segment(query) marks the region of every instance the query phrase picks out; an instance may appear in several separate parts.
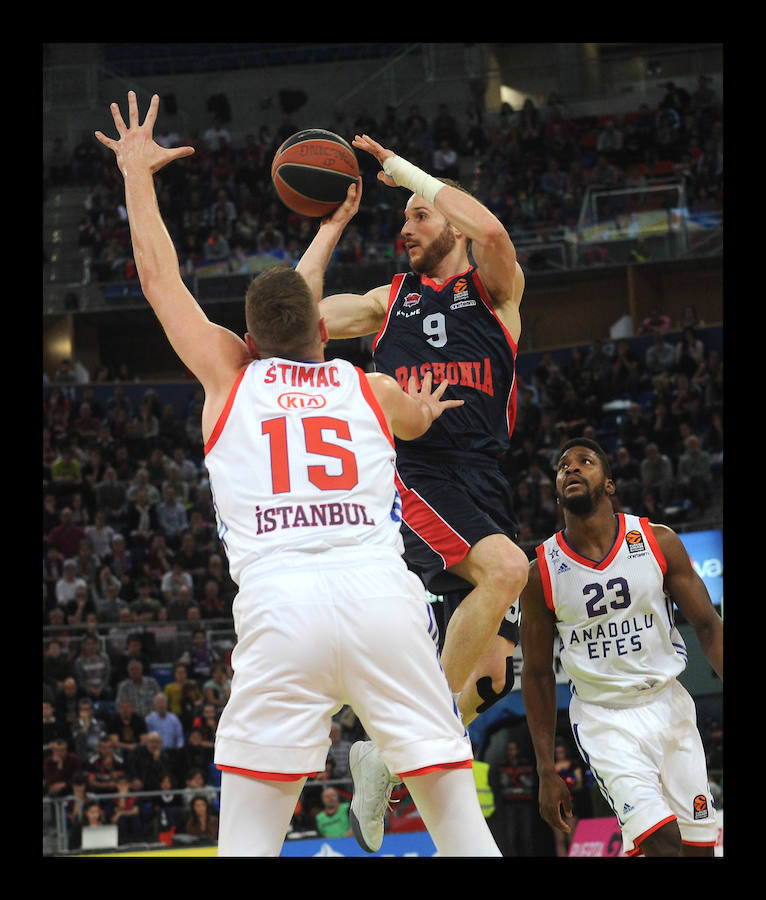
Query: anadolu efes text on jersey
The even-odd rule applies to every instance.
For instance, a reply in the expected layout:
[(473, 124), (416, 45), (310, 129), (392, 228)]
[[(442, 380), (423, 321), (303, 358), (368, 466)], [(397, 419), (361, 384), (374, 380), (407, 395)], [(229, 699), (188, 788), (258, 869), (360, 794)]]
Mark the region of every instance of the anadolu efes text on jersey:
[(647, 519), (617, 512), (617, 536), (610, 552), (600, 563), (581, 557), (567, 544), (563, 532), (558, 532), (535, 549), (546, 603), (554, 613), (560, 640), (560, 663), (570, 679), (570, 688), (581, 700), (616, 707), (627, 707), (643, 702), (661, 690), (685, 668), (687, 657), (685, 644), (674, 623), (673, 605), (663, 588), (667, 564)]
[(474, 267), (442, 284), (412, 272), (395, 276), (392, 282), (386, 318), (373, 343), (373, 354), (376, 370), (394, 377), (405, 391), (411, 376), (421, 386), (423, 378), (430, 373), (435, 386), (446, 379), (450, 385), (444, 397), (465, 400), (464, 405), (435, 421), (425, 436), (412, 441), (398, 442), (397, 449), (408, 451), (422, 444), (430, 450), (472, 450), (498, 457), (507, 451), (516, 416), (515, 341), (497, 316), (491, 299), (480, 279), (479, 273)]
[(401, 554), (403, 547), (400, 533), (401, 505), (394, 483), (395, 451), (386, 420), (363, 372), (344, 359), (311, 363), (274, 358), (252, 362), (240, 375), (205, 447), (205, 464), (208, 469), (220, 538), (227, 554), (231, 576), (239, 586), (245, 570), (254, 563), (288, 551), (315, 553), (362, 543)]

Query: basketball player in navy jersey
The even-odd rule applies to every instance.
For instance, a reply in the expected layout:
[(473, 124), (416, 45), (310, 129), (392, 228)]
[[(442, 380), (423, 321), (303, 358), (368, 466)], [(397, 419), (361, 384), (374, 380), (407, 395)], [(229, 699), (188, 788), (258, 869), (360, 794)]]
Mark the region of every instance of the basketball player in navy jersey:
[(610, 498), (615, 492), (607, 457), (598, 443), (579, 437), (562, 446), (556, 474), (556, 493), (564, 515), (564, 529), (546, 540), (537, 549), (521, 599), (522, 692), (539, 774), (539, 805), (542, 818), (555, 829), (569, 831), (561, 812), (571, 815), (571, 793), (554, 766), (557, 702), (553, 661), (555, 636), (560, 637), (560, 663), (571, 681), (570, 721), (575, 741), (619, 823), (627, 856), (714, 856), (717, 828), (693, 699), (676, 679), (686, 666), (686, 646), (674, 622), (674, 603), (693, 628), (708, 662), (723, 680), (723, 624), (679, 537), (669, 527), (615, 511)]
[[(499, 465), (509, 446), (516, 410), (515, 358), (521, 331), (520, 306), (525, 281), (511, 239), (501, 222), (475, 198), (452, 182), (435, 179), (365, 135), (354, 138), (353, 146), (373, 155), (383, 167), (377, 178), (387, 186), (411, 189), (402, 232), (412, 271), (363, 295), (339, 294), (319, 300), (331, 340), (374, 334), (373, 355), (376, 370), (390, 374), (404, 390), (412, 377), (417, 383), (428, 373), (436, 383), (450, 382), (449, 395), (466, 401), (442, 428), (434, 428), (422, 440), (397, 444), (397, 483), (401, 494), (405, 559), (433, 594), (444, 595), (448, 622), (441, 661), (465, 724), (509, 692), (513, 684), (513, 651), (518, 639), (518, 597), (527, 579), (528, 559), (517, 545), (510, 487)], [(383, 813), (392, 784), (386, 785), (372, 743), (355, 745), (352, 758), (355, 787), (352, 816), (359, 841), (367, 850), (376, 850), (383, 836)], [(360, 200), (359, 195), (324, 220), (298, 267), (311, 281), (313, 268), (321, 273)]]
[(133, 249), (141, 287), (176, 353), (205, 389), (202, 429), (220, 536), (239, 590), (233, 607), (238, 641), (232, 657), (233, 688), (217, 729), (215, 763), (222, 772), (218, 856), (278, 856), (303, 785), (326, 762), (332, 714), (348, 702), (410, 791), (441, 856), (501, 856), (480, 808), (473, 775), (470, 739), (460, 719), (437, 656), (432, 612), (420, 580), (403, 564), (392, 434), (415, 440), (447, 409), (459, 408), (461, 399), (441, 399), (447, 385), (433, 387), (430, 375), (406, 393), (386, 374), (361, 372), (346, 360), (324, 360), (327, 332), (315, 301), (315, 288), (290, 267), (276, 266), (253, 279), (246, 295), (247, 332), (243, 338), (209, 320), (180, 277), (177, 253), (158, 208), (153, 175), (165, 165), (194, 152), (192, 147), (163, 148), (152, 139), (160, 97), (154, 95), (142, 124), (135, 94), (128, 94), (129, 122), (126, 126), (116, 103), (110, 106), (119, 139), (95, 132), (99, 141), (114, 152), (123, 179)]

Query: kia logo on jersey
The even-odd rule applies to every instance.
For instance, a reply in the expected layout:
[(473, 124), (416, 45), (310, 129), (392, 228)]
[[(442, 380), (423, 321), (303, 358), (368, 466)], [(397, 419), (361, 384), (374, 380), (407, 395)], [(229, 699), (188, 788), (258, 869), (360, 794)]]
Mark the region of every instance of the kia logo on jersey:
[(409, 307), (417, 305), (420, 301), (421, 295), (417, 293), (410, 293), (404, 298), (403, 305), (405, 307)]
[(299, 392), (288, 392), (280, 395), (277, 401), (280, 407), (286, 410), (317, 409), (323, 408), (326, 404), (326, 400), (324, 396)]

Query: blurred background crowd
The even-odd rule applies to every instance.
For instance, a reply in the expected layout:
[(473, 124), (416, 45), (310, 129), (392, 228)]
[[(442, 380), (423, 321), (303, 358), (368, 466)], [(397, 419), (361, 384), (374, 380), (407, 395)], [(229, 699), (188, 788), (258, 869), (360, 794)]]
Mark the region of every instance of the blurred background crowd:
[[(218, 535), (201, 442), (201, 393), (195, 384), (144, 383), (124, 359), (105, 359), (93, 370), (70, 358), (43, 379), (43, 796), (65, 799), (67, 845), (76, 850), (86, 824), (114, 823), (121, 843), (216, 839), (218, 775), (212, 763), (216, 723), (228, 696), (234, 638), (231, 608), (236, 591)], [(723, 458), (723, 346), (721, 322), (705, 323), (691, 305), (677, 321), (654, 311), (632, 336), (518, 356), (516, 427), (503, 468), (513, 488), (521, 543), (528, 552), (561, 525), (551, 470), (558, 447), (568, 436), (591, 435), (609, 450), (617, 489), (614, 507), (682, 528), (721, 524)], [(494, 212), (512, 233), (575, 227), (587, 187), (628, 188), (665, 172), (684, 178), (690, 210), (723, 209), (722, 101), (704, 75), (691, 93), (669, 82), (654, 106), (643, 103), (632, 112), (574, 117), (558, 95), (488, 114), (475, 103), (460, 111), (443, 102), (429, 119), (417, 106), (336, 112), (323, 126), (348, 138), (363, 132), (437, 176), (456, 178)], [(316, 223), (293, 214), (276, 200), (269, 171), (275, 149), (299, 127), (289, 114), (278, 128), (254, 126), (241, 141), (233, 141), (224, 116), (216, 115), (207, 129), (156, 135), (166, 145), (192, 144), (197, 153), (156, 174), (158, 201), (185, 273), (246, 272), (249, 253), (264, 253), (295, 263), (312, 238)], [(76, 236), (95, 282), (136, 280), (120, 174), (94, 138), (86, 136), (72, 148), (59, 141), (46, 169), (46, 192), (70, 184), (88, 188)], [(493, 767), (493, 821), (506, 855), (566, 855), (537, 818), (535, 776), (528, 745), (513, 739), (502, 765)], [(365, 733), (348, 707), (336, 717), (326, 771), (306, 787), (293, 821), (294, 834), (348, 834), (348, 748)], [(333, 262), (407, 261), (399, 236), (401, 203), (373, 191), (339, 244)], [(570, 772), (578, 816), (592, 816), (599, 803), (586, 767), (577, 759), (562, 721), (560, 761)], [(703, 724), (712, 768), (721, 767), (721, 723), (715, 717)], [(335, 341), (331, 351), (370, 369), (369, 351)], [(389, 826), (406, 828), (414, 813), (403, 789)], [(365, 188), (372, 187), (379, 166), (359, 154)]]
[[(555, 93), (539, 104), (528, 98), (517, 110), (505, 102), (497, 113), (485, 113), (476, 102), (461, 110), (443, 102), (430, 120), (415, 103), (406, 109), (339, 111), (327, 122), (315, 123), (350, 140), (363, 132), (436, 176), (456, 179), (491, 209), (512, 234), (533, 231), (543, 236), (554, 229), (576, 227), (587, 187), (617, 190), (642, 187), (652, 178), (674, 175), (683, 178), (689, 212), (720, 211), (723, 207), (723, 104), (707, 77), (701, 75), (697, 89), (691, 93), (669, 81), (654, 107), (644, 103), (631, 112), (573, 116)], [(227, 125), (216, 116), (204, 131), (158, 133), (157, 140), (167, 146), (194, 146), (196, 154), (158, 172), (156, 179), (160, 209), (179, 252), (183, 272), (190, 275), (203, 266), (226, 264), (230, 272), (247, 271), (245, 260), (250, 253), (269, 253), (281, 260), (296, 262), (314, 235), (313, 222), (288, 211), (273, 192), (270, 169), (276, 149), (301, 126), (287, 113), (278, 127), (263, 125), (235, 142)], [(49, 174), (49, 187), (72, 183), (89, 187), (78, 230), (78, 246), (89, 256), (92, 279), (102, 282), (135, 280), (121, 177), (102, 146), (87, 134), (71, 149), (59, 143)], [(401, 203), (376, 196), (375, 202), (365, 203), (336, 250), (335, 262), (368, 262), (383, 259), (407, 260), (400, 239)], [(379, 167), (371, 156), (359, 153), (364, 186), (371, 188)]]

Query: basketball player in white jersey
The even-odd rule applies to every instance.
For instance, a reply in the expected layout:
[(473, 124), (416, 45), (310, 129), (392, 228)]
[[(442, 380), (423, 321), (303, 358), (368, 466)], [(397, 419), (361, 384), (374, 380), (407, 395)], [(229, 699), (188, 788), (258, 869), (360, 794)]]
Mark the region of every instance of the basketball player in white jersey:
[(402, 391), (394, 378), (365, 374), (344, 360), (323, 360), (327, 332), (311, 285), (296, 271), (280, 265), (256, 277), (247, 292), (245, 340), (210, 321), (181, 280), (176, 251), (160, 215), (152, 177), (163, 165), (194, 152), (190, 147), (164, 149), (152, 138), (160, 98), (154, 95), (142, 125), (134, 92), (128, 94), (129, 126), (124, 123), (117, 104), (110, 106), (120, 140), (95, 134), (114, 153), (124, 178), (131, 239), (142, 289), (179, 358), (197, 377), (205, 390), (202, 430), (219, 531), (239, 591), (233, 605), (237, 642), (232, 655), (232, 692), (217, 729), (215, 762), (222, 771), (219, 856), (278, 856), (305, 780), (325, 767), (332, 715), (348, 702), (392, 771), (403, 777), (441, 856), (501, 856), (481, 812), (473, 778), (471, 746), (437, 657), (434, 623), (422, 584), (403, 564), (398, 495), (394, 484), (394, 434), (406, 440), (421, 436), (444, 410), (463, 401), (441, 400), (444, 388)]
[(538, 547), (521, 601), (522, 692), (540, 780), (539, 798), (541, 817), (553, 827), (567, 832), (561, 809), (571, 816), (571, 795), (553, 764), (557, 705), (553, 663), (555, 634), (560, 638), (560, 663), (571, 681), (570, 720), (576, 744), (620, 823), (626, 855), (651, 857), (714, 856), (717, 828), (707, 777), (705, 754), (696, 723), (695, 703), (676, 678), (685, 668), (687, 651), (673, 618), (674, 603), (694, 629), (705, 656), (718, 676), (723, 679), (723, 624), (679, 537), (669, 528), (632, 515), (614, 513), (611, 498), (615, 490), (604, 449), (589, 439), (572, 439), (562, 447), (556, 475), (557, 498), (563, 509), (565, 527)]

